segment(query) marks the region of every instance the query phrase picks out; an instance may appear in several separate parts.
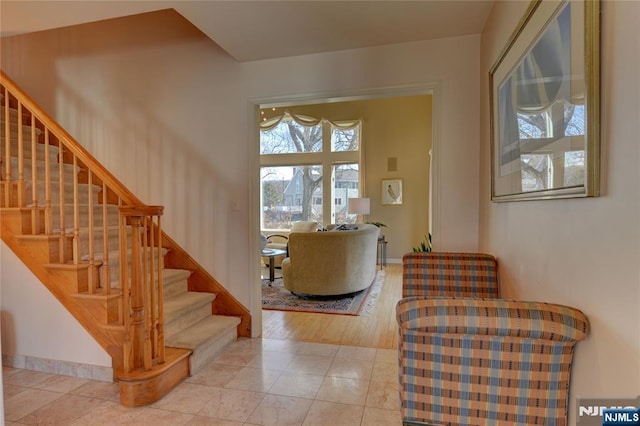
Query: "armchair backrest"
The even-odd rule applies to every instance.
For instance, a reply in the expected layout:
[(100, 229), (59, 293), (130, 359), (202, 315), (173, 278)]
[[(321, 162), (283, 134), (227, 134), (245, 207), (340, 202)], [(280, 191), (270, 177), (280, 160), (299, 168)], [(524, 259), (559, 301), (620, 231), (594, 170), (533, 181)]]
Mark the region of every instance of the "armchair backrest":
[(396, 312), (399, 329), (399, 370), (401, 409), (404, 421), (453, 425), (566, 425), (569, 399), (570, 372), (575, 343), (586, 338), (589, 330), (589, 324), (584, 314), (573, 308), (546, 303), (466, 298), (426, 298), (410, 297), (399, 301)]
[(419, 296), (428, 297), (440, 296), (459, 297), (499, 298), (499, 291), (497, 261), (494, 256), (488, 254), (476, 253), (415, 252), (403, 256), (403, 297)]

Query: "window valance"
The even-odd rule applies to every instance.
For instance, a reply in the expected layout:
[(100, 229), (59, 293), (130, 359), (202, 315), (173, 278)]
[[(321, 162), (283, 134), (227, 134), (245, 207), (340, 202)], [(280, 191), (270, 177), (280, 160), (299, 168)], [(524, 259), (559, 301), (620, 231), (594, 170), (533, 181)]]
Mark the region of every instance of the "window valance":
[(340, 129), (347, 130), (355, 128), (360, 124), (361, 120), (339, 121), (334, 121), (323, 118), (315, 118), (304, 115), (292, 113), (286, 110), (282, 115), (272, 117), (261, 122), (259, 126), (262, 131), (270, 130), (276, 127), (284, 120), (291, 120), (302, 126), (309, 127), (313, 127), (323, 122), (327, 122)]

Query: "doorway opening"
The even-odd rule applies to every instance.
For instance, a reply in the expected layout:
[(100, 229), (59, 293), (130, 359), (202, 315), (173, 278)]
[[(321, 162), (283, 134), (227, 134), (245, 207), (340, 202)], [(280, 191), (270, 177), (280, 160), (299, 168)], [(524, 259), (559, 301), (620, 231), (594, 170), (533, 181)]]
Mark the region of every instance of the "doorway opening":
[[(298, 220), (316, 219), (323, 226), (350, 221), (341, 207), (353, 196), (370, 198), (370, 211), (362, 220), (385, 224), (384, 233), (388, 242), (387, 255), (389, 264), (400, 263), (403, 254), (407, 252), (437, 225), (438, 219), (430, 200), (437, 200), (437, 166), (431, 160), (430, 151), (437, 159), (438, 127), (438, 113), (440, 106), (439, 86), (433, 86), (365, 94), (357, 96), (283, 100), (265, 100), (255, 103), (255, 165), (253, 169), (252, 218), (257, 237), (263, 232), (287, 231), (287, 226)], [(336, 185), (336, 169), (330, 169), (329, 173), (316, 172), (317, 185), (308, 187), (309, 193), (303, 197), (304, 185), (299, 186), (298, 199), (293, 192), (295, 188), (295, 164), (288, 175), (267, 168), (290, 167), (279, 160), (265, 159), (261, 146), (259, 122), (277, 122), (288, 115), (315, 122), (323, 119), (330, 123), (359, 122), (360, 150), (356, 161), (344, 160), (339, 164), (347, 164), (351, 174)], [(388, 178), (401, 179), (403, 183), (403, 204), (390, 206), (383, 204), (381, 182)], [(262, 304), (261, 279), (256, 279), (254, 323), (259, 331), (263, 328), (259, 317)], [(293, 161), (303, 157), (294, 152), (288, 158)], [(336, 196), (336, 186), (340, 187), (344, 193)], [(314, 164), (302, 161), (301, 165), (308, 166)], [(310, 203), (304, 210), (301, 202)], [(325, 203), (332, 203), (327, 209)]]

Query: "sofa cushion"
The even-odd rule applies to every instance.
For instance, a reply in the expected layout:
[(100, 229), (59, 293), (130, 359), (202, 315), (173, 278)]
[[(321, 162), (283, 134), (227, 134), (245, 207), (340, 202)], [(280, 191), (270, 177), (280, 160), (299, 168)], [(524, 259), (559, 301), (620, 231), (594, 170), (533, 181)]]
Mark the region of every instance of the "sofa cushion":
[(318, 227), (318, 222), (308, 221), (299, 221), (292, 224), (290, 232), (313, 232), (317, 231)]

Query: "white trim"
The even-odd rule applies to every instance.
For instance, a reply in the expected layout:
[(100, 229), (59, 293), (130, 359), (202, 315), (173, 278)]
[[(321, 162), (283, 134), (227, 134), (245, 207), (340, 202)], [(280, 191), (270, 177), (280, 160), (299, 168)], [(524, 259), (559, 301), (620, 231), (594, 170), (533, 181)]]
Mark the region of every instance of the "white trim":
[(261, 247), (260, 236), (260, 212), (259, 210), (261, 193), (260, 176), (260, 139), (259, 135), (260, 105), (250, 101), (247, 106), (249, 110), (247, 116), (251, 120), (249, 136), (250, 145), (249, 154), (249, 160), (250, 166), (248, 171), (249, 177), (249, 210), (248, 214), (249, 220), (249, 260), (249, 275), (252, 285), (249, 292), (250, 298), (249, 305), (249, 309), (251, 317), (251, 333), (252, 337), (259, 337), (262, 333), (262, 301), (260, 261), (260, 251)]
[(441, 140), (442, 134), (442, 86), (439, 81), (432, 86), (432, 150), (431, 163), (432, 167), (431, 171), (432, 175), (431, 192), (432, 202), (429, 207), (432, 214), (430, 218), (432, 229), (432, 246), (435, 252), (441, 248), (441, 242), (446, 240), (442, 234), (441, 219), (441, 189), (440, 171), (441, 165), (440, 154), (443, 141)]

